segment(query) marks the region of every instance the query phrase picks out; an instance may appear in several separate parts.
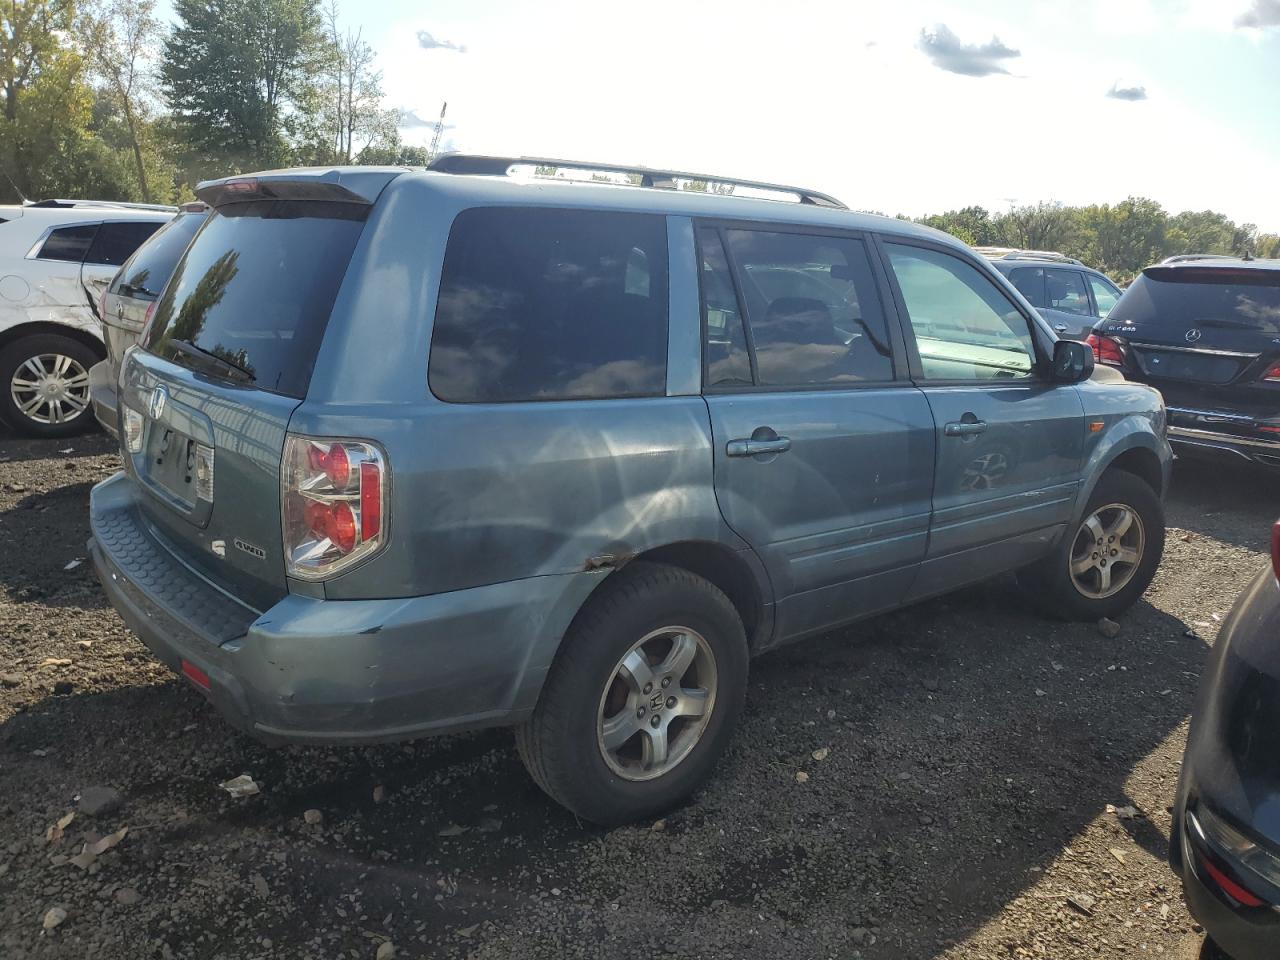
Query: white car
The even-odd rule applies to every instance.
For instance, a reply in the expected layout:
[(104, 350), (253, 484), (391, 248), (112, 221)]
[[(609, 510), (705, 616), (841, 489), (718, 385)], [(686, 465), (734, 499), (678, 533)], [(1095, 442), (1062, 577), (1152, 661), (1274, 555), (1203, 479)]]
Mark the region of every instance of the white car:
[(120, 266), (142, 242), (174, 216), (177, 208), (74, 200), (48, 200), (32, 204), (0, 206), (0, 418), (18, 433), (39, 437), (67, 436), (90, 426), (89, 369), (106, 356), (97, 309), (100, 297)]

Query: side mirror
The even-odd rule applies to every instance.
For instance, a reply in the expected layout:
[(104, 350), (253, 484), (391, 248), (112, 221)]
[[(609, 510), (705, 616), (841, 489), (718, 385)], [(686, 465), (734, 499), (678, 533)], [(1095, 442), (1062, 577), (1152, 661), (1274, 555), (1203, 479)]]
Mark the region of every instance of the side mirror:
[(1055, 343), (1052, 364), (1052, 376), (1055, 381), (1070, 383), (1078, 383), (1088, 379), (1092, 375), (1094, 367), (1094, 357), (1092, 348), (1087, 343), (1071, 340), (1060, 340)]

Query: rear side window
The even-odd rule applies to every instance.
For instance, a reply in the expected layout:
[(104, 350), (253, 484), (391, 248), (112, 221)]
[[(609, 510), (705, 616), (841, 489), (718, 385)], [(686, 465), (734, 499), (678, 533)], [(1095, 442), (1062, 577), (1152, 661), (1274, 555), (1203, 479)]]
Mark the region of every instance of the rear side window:
[(805, 387), (893, 380), (893, 368), (884, 315), (863, 241), (851, 238), (746, 230), (729, 230), (724, 233), (743, 293), (756, 363), (756, 381), (759, 385)]
[(97, 223), (59, 228), (51, 232), (37, 254), (38, 259), (54, 260), (72, 262), (81, 262), (88, 251), (98, 229)]
[(1034, 306), (1038, 308), (1047, 308), (1045, 293), (1044, 272), (1043, 268), (1020, 268), (1012, 271), (1009, 276), (1010, 280), (1017, 290)]
[(139, 246), (160, 228), (163, 224), (158, 222), (140, 221), (127, 221), (125, 222), (108, 222), (101, 224), (85, 258), (86, 263), (111, 266), (120, 266), (137, 250)]
[(1055, 310), (1085, 316), (1093, 315), (1083, 276), (1079, 271), (1054, 269), (1047, 269), (1045, 273), (1048, 307)]
[(1179, 332), (1192, 328), (1212, 328), (1259, 332), (1271, 337), (1280, 336), (1280, 270), (1153, 267), (1139, 275), (1121, 297), (1108, 316), (1108, 320), (1137, 324), (1142, 331), (1166, 330)]
[(218, 209), (181, 259), (158, 305), (146, 347), (154, 354), (216, 374), (217, 370), (200, 366), (199, 353), (173, 346), (178, 340), (240, 369), (261, 388), (297, 398), (304, 397), (324, 330), (369, 208), (363, 205), (323, 201), (267, 200), (232, 204)]
[(452, 226), (443, 268), (429, 360), (429, 387), (438, 398), (452, 402), (505, 402), (665, 395), (668, 316), (666, 220), (657, 215), (529, 208), (479, 208), (461, 212)]
[(111, 291), (146, 300), (156, 300), (173, 271), (179, 259), (206, 218), (206, 213), (194, 214), (181, 214), (157, 231), (135, 252), (112, 282)]

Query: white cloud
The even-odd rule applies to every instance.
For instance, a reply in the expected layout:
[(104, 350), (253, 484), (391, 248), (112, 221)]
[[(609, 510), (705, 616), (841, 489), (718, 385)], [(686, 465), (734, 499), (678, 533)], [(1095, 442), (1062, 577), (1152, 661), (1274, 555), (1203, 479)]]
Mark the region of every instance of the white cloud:
[(930, 30), (922, 29), (918, 45), (934, 65), (943, 70), (962, 75), (974, 77), (983, 77), (995, 74), (1009, 74), (1004, 62), (1020, 56), (1020, 52), (1005, 45), (994, 34), (989, 42), (982, 44), (968, 44), (961, 42), (954, 32), (944, 24), (937, 24)]

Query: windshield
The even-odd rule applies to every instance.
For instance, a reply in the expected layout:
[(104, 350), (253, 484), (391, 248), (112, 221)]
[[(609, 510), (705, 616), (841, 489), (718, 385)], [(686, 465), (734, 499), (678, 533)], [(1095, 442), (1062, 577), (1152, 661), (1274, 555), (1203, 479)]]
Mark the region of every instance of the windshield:
[[(230, 379), (251, 380), (264, 389), (301, 399), (305, 395), (321, 338), (368, 209), (364, 205), (330, 202), (273, 200), (234, 204), (216, 211), (182, 258), (160, 302), (145, 348), (161, 357)], [(175, 340), (191, 345), (195, 350), (174, 346)]]
[(1184, 268), (1150, 268), (1136, 279), (1108, 316), (1109, 320), (1141, 324), (1145, 328), (1167, 326), (1181, 330), (1188, 327), (1217, 327), (1255, 331), (1274, 337), (1280, 334), (1280, 271)]

